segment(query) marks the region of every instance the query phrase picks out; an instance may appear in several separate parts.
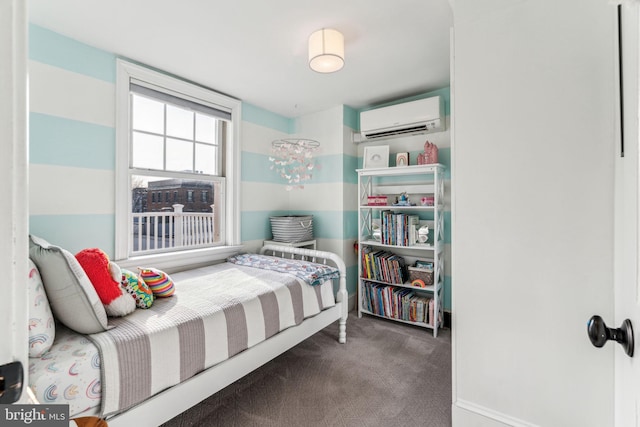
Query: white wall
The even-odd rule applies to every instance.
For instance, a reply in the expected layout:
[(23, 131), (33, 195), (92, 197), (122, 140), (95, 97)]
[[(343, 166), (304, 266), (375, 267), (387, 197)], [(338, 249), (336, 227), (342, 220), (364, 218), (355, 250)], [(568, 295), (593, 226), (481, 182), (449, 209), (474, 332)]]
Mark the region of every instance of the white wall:
[(26, 344), (28, 340), (28, 311), (27, 307), (28, 293), (26, 287), (28, 271), (28, 257), (27, 142), (27, 12), (25, 4), (18, 0), (0, 2), (0, 95), (0, 147), (2, 151), (0, 158), (0, 192), (3, 196), (3, 201), (0, 205), (0, 234), (2, 241), (0, 248), (0, 269), (3, 273), (3, 279), (0, 284), (0, 365), (16, 361), (22, 362), (24, 372), (24, 384), (28, 384), (28, 349)]
[(613, 424), (613, 344), (599, 350), (592, 347), (586, 335), (586, 322), (593, 313), (613, 319), (612, 277), (613, 273), (613, 172), (615, 117), (614, 7), (601, 0), (494, 0), (490, 1), (456, 0), (454, 13), (453, 132), (452, 154), (453, 186), (453, 304), (454, 426), (480, 425), (575, 426), (608, 426)]

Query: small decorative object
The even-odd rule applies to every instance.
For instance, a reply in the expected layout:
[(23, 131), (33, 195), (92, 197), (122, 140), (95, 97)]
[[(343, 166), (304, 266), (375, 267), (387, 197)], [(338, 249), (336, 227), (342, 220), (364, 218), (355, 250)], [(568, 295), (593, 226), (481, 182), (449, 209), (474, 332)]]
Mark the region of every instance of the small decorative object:
[(419, 165), (433, 164), (438, 162), (438, 147), (432, 143), (427, 140), (424, 145), (424, 153), (419, 153), (417, 157), (417, 161)]
[(396, 156), (396, 166), (408, 166), (409, 164), (409, 154), (408, 152), (405, 152), (401, 153), (397, 153)]
[(364, 149), (363, 168), (384, 168), (389, 167), (389, 145), (385, 146), (377, 146), (365, 147)]
[(421, 205), (426, 206), (434, 206), (434, 196), (424, 196), (419, 200), (421, 201)]
[(420, 227), (418, 231), (418, 241), (421, 243), (425, 243), (428, 241), (429, 231), (429, 227), (425, 225), (421, 227)]
[(373, 226), (373, 230), (372, 235), (373, 239), (379, 242), (381, 241), (381, 230), (379, 226), (374, 224)]
[(304, 189), (303, 183), (311, 179), (313, 170), (316, 166), (313, 158), (313, 154), (320, 146), (319, 142), (311, 139), (293, 138), (287, 138), (278, 140), (272, 142), (272, 147), (271, 151), (273, 155), (268, 158), (273, 163), (270, 168), (279, 173), (288, 183), (286, 190), (289, 191), (293, 189)]
[(421, 279), (416, 279), (411, 282), (411, 284), (412, 286), (417, 287), (422, 287), (422, 288), (426, 287), (426, 286), (425, 282)]
[(383, 195), (376, 195), (372, 196), (368, 196), (367, 199), (367, 204), (370, 206), (385, 206), (389, 203), (388, 202), (387, 196)]
[(411, 206), (411, 204), (409, 200), (409, 198), (406, 192), (400, 195), (399, 198), (396, 199), (396, 203), (394, 203), (394, 206)]

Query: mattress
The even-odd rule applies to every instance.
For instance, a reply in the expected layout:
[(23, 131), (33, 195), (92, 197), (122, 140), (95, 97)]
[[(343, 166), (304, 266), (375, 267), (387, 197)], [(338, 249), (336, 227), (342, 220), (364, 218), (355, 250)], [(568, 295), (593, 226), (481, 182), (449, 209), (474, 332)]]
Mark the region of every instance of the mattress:
[(29, 378), (30, 386), (39, 402), (45, 404), (68, 404), (70, 416), (98, 414), (101, 401), (101, 384), (100, 359), (98, 348), (85, 336), (72, 331), (60, 324), (56, 324), (56, 338), (50, 350), (40, 357), (29, 359)]
[(150, 309), (137, 311), (125, 317), (110, 319), (111, 330), (88, 336), (99, 347), (103, 369), (101, 416), (114, 415), (132, 407), (159, 392), (172, 386), (265, 340), (283, 330), (301, 323), (305, 319), (335, 305), (333, 284), (330, 280), (314, 287), (293, 275), (228, 263), (224, 263), (172, 275), (176, 289), (174, 296), (167, 298), (158, 298)]
[(225, 263), (172, 274), (176, 289), (175, 296), (168, 298), (158, 298), (150, 309), (139, 309), (125, 317), (108, 319), (113, 328), (108, 331), (87, 336), (72, 331), (60, 324), (56, 324), (56, 339), (50, 350), (41, 357), (29, 359), (30, 385), (40, 403), (68, 404), (71, 417), (94, 415), (105, 416), (115, 414), (134, 406), (147, 398), (247, 349), (292, 326), (298, 325), (305, 319), (335, 305), (333, 284), (330, 280), (313, 287), (294, 275)]

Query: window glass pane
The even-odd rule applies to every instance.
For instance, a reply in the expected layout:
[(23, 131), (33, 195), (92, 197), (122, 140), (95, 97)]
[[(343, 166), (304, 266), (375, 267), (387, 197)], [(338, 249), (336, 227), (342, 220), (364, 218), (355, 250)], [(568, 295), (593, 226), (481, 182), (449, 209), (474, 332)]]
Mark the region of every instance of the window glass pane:
[(212, 117), (197, 113), (196, 114), (196, 140), (201, 142), (205, 142), (214, 143), (216, 138), (215, 137), (216, 128), (215, 123), (216, 123), (216, 119)]
[[(132, 215), (131, 213), (133, 253), (148, 251), (184, 249), (204, 244), (221, 244), (221, 217), (224, 206), (220, 196), (222, 182), (214, 181), (154, 177), (137, 175), (131, 175)], [(173, 192), (174, 201), (167, 201), (161, 196)], [(206, 201), (199, 195), (207, 193)], [(183, 206), (173, 206), (179, 201)]]
[(164, 134), (164, 103), (149, 99), (138, 95), (132, 94), (132, 126), (134, 130), (146, 131), (160, 134)]
[(217, 146), (215, 146), (204, 144), (196, 144), (195, 170), (199, 173), (214, 175), (218, 175), (217, 168), (217, 157), (216, 159), (217, 151)]
[(194, 113), (188, 110), (167, 104), (167, 128), (166, 132), (167, 136), (171, 136), (179, 138), (189, 139), (193, 140), (194, 117)]
[(167, 138), (167, 157), (166, 168), (167, 170), (191, 172), (193, 171), (193, 143), (191, 142), (184, 141)]
[(137, 132), (133, 132), (132, 137), (132, 166), (138, 168), (163, 170), (163, 138), (159, 136), (151, 135)]

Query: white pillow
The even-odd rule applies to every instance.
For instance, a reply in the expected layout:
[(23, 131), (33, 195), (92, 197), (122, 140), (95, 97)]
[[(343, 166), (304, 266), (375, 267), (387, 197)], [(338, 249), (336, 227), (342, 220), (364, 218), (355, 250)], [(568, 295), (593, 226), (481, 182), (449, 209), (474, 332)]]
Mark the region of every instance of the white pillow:
[(50, 244), (43, 239), (30, 235), (29, 250), (29, 255), (40, 271), (48, 298), (55, 318), (69, 328), (79, 333), (88, 334), (101, 332), (108, 329), (106, 312), (90, 280), (73, 254), (59, 247)]
[(29, 357), (39, 357), (49, 350), (53, 344), (55, 337), (55, 323), (42, 281), (40, 274), (36, 266), (30, 258), (29, 261), (28, 283), (29, 307)]

